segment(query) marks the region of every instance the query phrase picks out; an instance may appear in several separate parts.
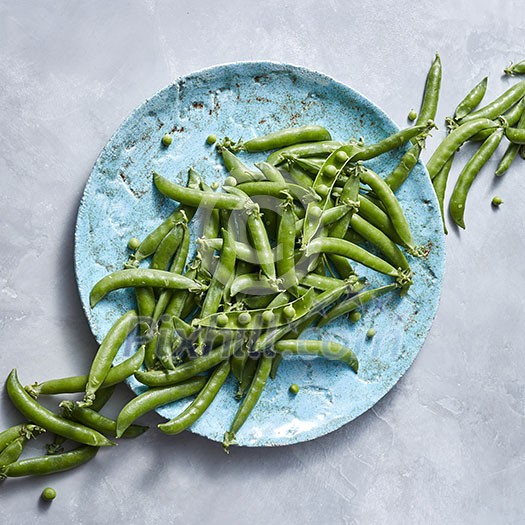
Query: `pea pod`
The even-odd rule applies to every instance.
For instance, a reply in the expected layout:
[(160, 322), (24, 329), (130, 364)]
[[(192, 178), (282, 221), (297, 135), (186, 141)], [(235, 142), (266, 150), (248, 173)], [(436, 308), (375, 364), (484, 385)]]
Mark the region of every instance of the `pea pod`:
[[(339, 287), (344, 283), (339, 279), (324, 275), (320, 275), (312, 273), (309, 273), (301, 279), (300, 284), (307, 287), (317, 289), (323, 291), (331, 290)], [(348, 286), (349, 291), (354, 293), (361, 289), (365, 285), (363, 280), (358, 279), (357, 276), (353, 275), (344, 281)]]
[(114, 272), (105, 276), (95, 284), (90, 294), (90, 306), (93, 307), (103, 298), (109, 293), (118, 289), (129, 287), (139, 287), (150, 286), (154, 288), (184, 289), (193, 292), (198, 292), (203, 290), (203, 285), (196, 281), (180, 275), (161, 270), (143, 269), (127, 269)]
[(325, 341), (297, 339), (292, 339), (286, 340), (284, 339), (277, 342), (274, 347), (275, 352), (280, 354), (305, 355), (312, 355), (332, 360), (337, 360), (348, 364), (353, 371), (357, 373), (359, 368), (358, 359), (354, 352), (345, 346), (339, 343), (331, 341)]
[(228, 171), (229, 175), (233, 177), (236, 181), (238, 183), (261, 180), (264, 180), (264, 176), (261, 174), (251, 170), (237, 157), (228, 149), (224, 147), (217, 148), (223, 159), (225, 166)]
[(14, 440), (5, 447), (0, 453), (0, 471), (4, 467), (8, 465), (17, 461), (21, 455), (24, 449), (27, 440), (26, 436), (22, 435)]
[(435, 151), (427, 163), (427, 169), (431, 179), (434, 179), (453, 154), (470, 138), (480, 131), (486, 129), (492, 129), (500, 126), (500, 124), (486, 118), (471, 118), (473, 113), (467, 116), (469, 120), (451, 132), (441, 143)]
[(441, 81), (442, 73), (442, 67), (439, 55), (437, 52), (435, 58), (428, 73), (425, 86), (423, 98), (418, 117), (416, 121), (416, 125), (424, 124), (429, 120), (434, 120), (436, 115), (438, 105)]
[(511, 63), (508, 67), (504, 69), (504, 73), (508, 75), (523, 74), (525, 74), (525, 60), (521, 60), (520, 62), (513, 64), (511, 61)]
[(104, 382), (110, 370), (113, 361), (118, 351), (130, 333), (134, 330), (138, 322), (136, 311), (130, 310), (120, 317), (112, 327), (104, 339), (98, 350), (92, 363), (87, 382), (83, 404), (85, 406), (90, 406), (94, 401), (96, 392)]
[(398, 288), (400, 288), (395, 284), (391, 284), (381, 287), (364, 291), (335, 305), (323, 315), (317, 325), (318, 327), (322, 327), (334, 319), (353, 311), (372, 300), (377, 298)]
[(457, 181), (452, 194), (449, 205), (450, 213), (455, 223), (462, 228), (465, 228), (464, 215), (468, 192), (474, 180), (482, 168), (495, 151), (502, 139), (503, 135), (503, 128), (494, 132), (483, 144), (467, 163), (460, 174)]
[(293, 210), (292, 201), (286, 200), (281, 206), (282, 211), (277, 236), (277, 245), (282, 249), (282, 255), (276, 262), (277, 275), (285, 289), (295, 289), (298, 283), (298, 278), (296, 272), (294, 253), (296, 232), (295, 224), (297, 219)]
[(163, 432), (170, 435), (177, 434), (190, 427), (207, 409), (215, 398), (226, 379), (230, 370), (230, 362), (227, 360), (216, 368), (206, 384), (191, 404), (179, 415), (166, 423), (160, 424), (157, 427)]
[(24, 389), (18, 380), (15, 368), (9, 375), (6, 383), (8, 395), (16, 408), (28, 419), (49, 431), (81, 443), (93, 446), (109, 446), (114, 444), (101, 434), (82, 425), (73, 423), (58, 416), (35, 401)]
[(254, 164), (263, 174), (265, 178), (269, 181), (279, 183), (284, 183), (286, 182), (283, 176), (279, 170), (274, 166), (266, 162), (262, 162)]
[[(293, 197), (300, 202), (306, 203), (315, 200), (320, 200), (318, 196), (310, 189), (302, 187), (298, 185), (287, 183), (281, 183), (264, 181), (262, 182), (250, 182), (239, 184), (237, 189), (242, 191), (250, 197), (259, 196), (271, 196), (280, 199), (288, 195)], [(225, 191), (231, 191), (229, 187), (225, 187)]]
[(469, 114), (460, 120), (460, 124), (475, 120), (482, 118), (491, 119), (495, 119), (518, 102), (521, 98), (525, 96), (525, 81), (523, 81), (514, 85), (489, 104), (480, 109)]
[(81, 446), (73, 450), (61, 454), (49, 455), (25, 459), (18, 461), (0, 469), (0, 479), (11, 477), (18, 477), (36, 475), (46, 475), (66, 471), (77, 467), (92, 459), (98, 451), (98, 447), (90, 446)]
[(170, 181), (158, 174), (154, 172), (154, 181), (155, 185), (160, 192), (167, 197), (186, 205), (196, 207), (227, 209), (243, 209), (245, 205), (244, 201), (233, 195), (222, 193), (208, 192), (184, 187)]
[(434, 189), (439, 205), (442, 218), (444, 233), (449, 234), (446, 226), (444, 210), (444, 202), (448, 178), (454, 159), (454, 155), (452, 155), (438, 174), (432, 181)]
[(162, 387), (176, 384), (193, 377), (214, 367), (223, 361), (230, 358), (236, 349), (236, 345), (225, 345), (211, 351), (204, 355), (196, 357), (176, 367), (175, 370), (162, 371), (158, 370), (146, 371), (136, 371), (135, 378), (141, 383), (151, 387)]
[[(52, 395), (72, 393), (79, 393), (85, 391), (88, 379), (88, 375), (81, 375), (51, 380), (26, 386), (25, 389), (35, 400), (39, 395)], [(131, 376), (139, 369), (143, 362), (145, 349), (141, 347), (132, 356), (110, 369), (100, 389), (104, 389), (122, 382), (127, 378)]]
[(302, 157), (300, 158), (312, 157), (329, 154), (345, 144), (345, 143), (337, 141), (322, 141), (318, 142), (312, 142), (289, 146), (276, 151), (269, 155), (266, 161), (271, 165), (278, 166), (287, 160), (287, 157), (293, 156)]
[[(516, 157), (520, 149), (520, 145), (511, 142), (507, 148), (502, 158), (499, 163), (495, 173), (497, 177), (504, 174), (509, 168)], [(517, 124), (517, 129), (525, 129), (525, 110), (522, 110), (521, 115)], [(525, 108), (525, 97), (519, 105)]]
[(150, 411), (158, 407), (198, 393), (206, 383), (206, 378), (202, 377), (195, 377), (177, 385), (163, 388), (152, 388), (134, 398), (126, 404), (117, 417), (116, 432), (117, 438), (120, 438), (136, 419)]
[(263, 356), (259, 361), (258, 367), (249, 389), (240, 406), (230, 427), (229, 431), (225, 433), (223, 444), (226, 453), (230, 445), (235, 443), (236, 435), (247, 419), (258, 401), (261, 395), (269, 376), (272, 363), (272, 358), (268, 356)]
[(315, 294), (313, 290), (309, 290), (306, 294), (295, 300), (287, 304), (272, 308), (268, 307), (267, 308), (248, 311), (233, 311), (217, 313), (200, 319), (195, 321), (196, 325), (202, 327), (218, 328), (222, 330), (259, 330), (262, 328), (273, 328), (288, 324), (299, 319), (310, 311), (314, 303), (315, 298)]
[(525, 129), (520, 129), (516, 128), (506, 127), (505, 130), (505, 135), (509, 141), (515, 144), (521, 145), (525, 144)]
[(465, 97), (458, 105), (455, 111), (454, 119), (459, 120), (471, 113), (481, 102), (485, 95), (487, 87), (488, 77), (484, 77), (476, 86), (473, 87)]
[(253, 295), (264, 295), (273, 294), (280, 289), (280, 283), (276, 280), (272, 280), (265, 276), (262, 276), (258, 274), (244, 274), (236, 277), (231, 284), (230, 293), (232, 297), (236, 296), (239, 293), (243, 293)]
[(178, 221), (172, 229), (161, 242), (153, 255), (151, 266), (152, 269), (166, 270), (170, 262), (181, 243), (184, 235), (184, 227), (189, 222), (184, 212), (180, 212), (185, 215)]
[(19, 437), (23, 436), (27, 439), (38, 436), (40, 434), (46, 431), (45, 429), (36, 425), (27, 423), (23, 423), (9, 428), (4, 431), (0, 432), (0, 452), (4, 450), (7, 446)]
[(418, 161), (424, 144), (424, 137), (415, 141), (414, 145), (405, 153), (396, 167), (385, 179), (386, 184), (391, 188), (393, 192), (396, 192), (406, 180)]

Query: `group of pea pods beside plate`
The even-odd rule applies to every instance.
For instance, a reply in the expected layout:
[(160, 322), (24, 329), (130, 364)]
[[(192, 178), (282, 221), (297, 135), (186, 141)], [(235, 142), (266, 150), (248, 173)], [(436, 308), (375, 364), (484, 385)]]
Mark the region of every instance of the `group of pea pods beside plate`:
[[(301, 336), (311, 326), (323, 326), (342, 316), (355, 316), (360, 307), (388, 293), (406, 294), (412, 284), (411, 260), (427, 256), (425, 248), (415, 245), (410, 227), (395, 192), (403, 185), (416, 165), (429, 133), (434, 129), (441, 79), (441, 62), (437, 55), (428, 75), (422, 105), (415, 124), (370, 145), (357, 138), (345, 142), (335, 141), (325, 127), (313, 124), (287, 128), (248, 140), (208, 137), (209, 148), (214, 146), (228, 173), (222, 184), (208, 185), (194, 168), (190, 166), (186, 186), (169, 179), (169, 174), (151, 173), (156, 191), (180, 205), (142, 240), (129, 240), (130, 257), (121, 269), (104, 276), (93, 286), (89, 298), (92, 309), (101, 301), (109, 301), (114, 290), (134, 288), (137, 307), (126, 312), (115, 322), (103, 340), (87, 375), (51, 380), (23, 387), (14, 369), (7, 379), (7, 392), (14, 405), (28, 421), (0, 433), (0, 477), (10, 477), (57, 472), (75, 467), (94, 457), (100, 447), (115, 445), (113, 438), (140, 436), (147, 428), (134, 423), (140, 416), (172, 402), (191, 397), (191, 401), (178, 415), (157, 427), (167, 434), (176, 434), (194, 425), (207, 410), (230, 376), (236, 378), (238, 407), (231, 423), (225, 429), (223, 444), (227, 451), (251, 414), (269, 380), (276, 377), (283, 356), (304, 355), (340, 361), (358, 374), (358, 356), (346, 345), (329, 340), (308, 339)], [(475, 110), (485, 94), (487, 79), (483, 79), (460, 103), (453, 118), (446, 119), (450, 132), (426, 164), (442, 211), (447, 180), (456, 151), (468, 140), (484, 142), (460, 173), (450, 201), (450, 212), (454, 222), (463, 228), (466, 199), (471, 184), (505, 135), (510, 142), (496, 174), (503, 175), (525, 144), (525, 82), (519, 82), (485, 107)], [(123, 407), (115, 421), (99, 413), (117, 385), (132, 376), (147, 388)], [(56, 436), (46, 456), (19, 460), (27, 440), (47, 430)], [(384, 177), (373, 171), (367, 162), (401, 147), (406, 147), (397, 167)], [(62, 401), (60, 415), (39, 404), (40, 396), (83, 393), (83, 401)], [(363, 266), (388, 278), (388, 283), (373, 287), (355, 271)], [(117, 365), (113, 365), (117, 353), (132, 333), (138, 350)], [(265, 161), (249, 168), (236, 153), (270, 152)], [(204, 224), (194, 253), (189, 225), (197, 212)], [(523, 74), (523, 62), (508, 68), (508, 74)], [(79, 445), (65, 453), (61, 446), (66, 439)], [(161, 140), (165, 148), (175, 147), (169, 135)], [(291, 385), (291, 403), (301, 387)]]

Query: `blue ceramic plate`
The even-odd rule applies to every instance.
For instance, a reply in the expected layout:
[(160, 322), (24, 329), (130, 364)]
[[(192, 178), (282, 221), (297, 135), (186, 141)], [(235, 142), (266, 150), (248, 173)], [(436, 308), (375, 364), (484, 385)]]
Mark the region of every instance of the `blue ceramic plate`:
[[(139, 106), (120, 127), (101, 153), (88, 180), (78, 214), (75, 249), (76, 272), (81, 299), (92, 330), (99, 342), (119, 315), (134, 306), (134, 294), (129, 290), (114, 292), (91, 310), (88, 299), (91, 286), (108, 273), (121, 268), (128, 255), (126, 244), (131, 236), (142, 238), (174, 209), (174, 203), (162, 198), (152, 185), (152, 170), (185, 184), (188, 166), (194, 166), (208, 183), (224, 180), (225, 171), (215, 150), (204, 142), (209, 133), (246, 139), (285, 127), (313, 123), (324, 125), (338, 141), (362, 136), (367, 143), (375, 142), (399, 129), (374, 103), (350, 88), (322, 74), (292, 65), (266, 62), (249, 62), (217, 66), (183, 77)], [(444, 265), (444, 243), (438, 207), (424, 166), (420, 162), (398, 194), (412, 229), (416, 244), (429, 246), (427, 259), (411, 259), (414, 274), (414, 284), (405, 298), (385, 297), (364, 308), (362, 321), (353, 325), (343, 318), (304, 336), (342, 342), (355, 350), (361, 364), (358, 376), (341, 363), (319, 359), (292, 358), (283, 362), (276, 380), (270, 381), (253, 413), (237, 436), (240, 446), (270, 446), (290, 444), (313, 439), (341, 427), (370, 408), (395, 385), (414, 360), (428, 333), (438, 305)], [(232, 379), (224, 387), (204, 416), (192, 427), (192, 431), (219, 442), (231, 423), (238, 404), (234, 399), (235, 385)], [(395, 166), (403, 152), (398, 150), (369, 163), (379, 174), (386, 174)], [(158, 409), (163, 417), (172, 418), (189, 403), (182, 401)], [(373, 272), (357, 268), (375, 286), (387, 281)], [(161, 137), (168, 132), (174, 136), (173, 144), (168, 148), (161, 147)], [(293, 398), (287, 391), (292, 382), (301, 386), (300, 393)], [(131, 378), (128, 383), (134, 392), (141, 393), (145, 388)], [(262, 161), (266, 155), (242, 155), (246, 162)], [(373, 325), (378, 334), (371, 340), (366, 339), (366, 330)], [(124, 346), (117, 359), (120, 363), (132, 349)]]

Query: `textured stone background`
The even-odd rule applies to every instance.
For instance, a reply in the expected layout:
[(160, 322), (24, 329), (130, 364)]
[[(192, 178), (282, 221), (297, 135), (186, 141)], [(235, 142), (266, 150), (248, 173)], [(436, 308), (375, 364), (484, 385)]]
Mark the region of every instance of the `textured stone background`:
[[(491, 2), (362, 2), (326, 1), (212, 2), (125, 1), (49, 2), (1, 0), (0, 5), (0, 325), (2, 333), (1, 375), (18, 366), (22, 380), (80, 373), (86, 369), (96, 348), (79, 303), (73, 272), (73, 233), (77, 206), (93, 161), (115, 129), (135, 106), (180, 75), (217, 63), (262, 59), (290, 62), (322, 71), (364, 93), (403, 126), (408, 109), (419, 104), (425, 73), (437, 49), (445, 66), (439, 122), (480, 78), (489, 73), (489, 97), (500, 93), (510, 82), (499, 75), (510, 60), (525, 58), (525, 26), (522, 0)], [(227, 457), (218, 445), (187, 433), (171, 438), (153, 432), (102, 454), (82, 469), (47, 479), (12, 480), (0, 486), (0, 522), (5, 523), (155, 523), (162, 519), (178, 523), (380, 523), (523, 523), (525, 401), (523, 335), (525, 280), (523, 276), (525, 164), (518, 162), (501, 181), (492, 181), (496, 160), (483, 171), (472, 191), (466, 216), (468, 232), (449, 234), (447, 270), (440, 309), (428, 340), (412, 368), (389, 395), (363, 416), (335, 433), (309, 443), (276, 449), (236, 449)], [(0, 394), (0, 429), (19, 421), (3, 390)], [(49, 507), (38, 502), (41, 489), (49, 484), (58, 490), (58, 499)], [(497, 191), (506, 202), (497, 212), (490, 208), (490, 199)], [(131, 395), (123, 388), (114, 409)], [(456, 175), (469, 149), (458, 156)]]

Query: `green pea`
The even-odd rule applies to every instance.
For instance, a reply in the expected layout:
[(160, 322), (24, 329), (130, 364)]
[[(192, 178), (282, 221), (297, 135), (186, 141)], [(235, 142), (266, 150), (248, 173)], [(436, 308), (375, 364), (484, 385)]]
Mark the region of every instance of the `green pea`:
[(377, 332), (374, 328), (369, 328), (366, 334), (366, 337), (369, 339), (373, 338), (376, 334)]
[(240, 314), (239, 315), (237, 320), (239, 325), (244, 326), (248, 325), (251, 321), (252, 317), (251, 316), (248, 312), (243, 312)]
[(211, 145), (215, 143), (217, 139), (216, 135), (212, 134), (210, 134), (206, 139), (207, 144)]
[(328, 165), (324, 170), (324, 174), (329, 177), (332, 178), (336, 176), (338, 172), (337, 168), (333, 165)]
[(56, 493), (55, 489), (48, 487), (43, 490), (41, 497), (44, 501), (51, 501), (56, 498)]
[(226, 325), (228, 322), (228, 317), (226, 314), (222, 313), (218, 315), (217, 320), (217, 326), (222, 327), (226, 326)]
[(349, 314), (349, 318), (350, 322), (355, 323), (357, 323), (361, 318), (361, 313), (358, 311), (354, 311)]
[(298, 394), (300, 388), (297, 384), (293, 383), (295, 384), (290, 385), (289, 390), (290, 393), (294, 395)]
[(172, 136), (168, 134), (165, 134), (162, 138), (161, 143), (166, 147), (170, 146), (173, 140)]
[(138, 238), (134, 237), (133, 237), (129, 239), (128, 244), (128, 249), (133, 250), (137, 250), (140, 245), (140, 241)]
[(294, 307), (292, 305), (288, 305), (283, 309), (283, 313), (285, 317), (289, 319), (293, 319), (296, 315), (296, 311)]
[(236, 186), (237, 182), (237, 181), (234, 177), (230, 176), (229, 176), (225, 178), (224, 183), (225, 186), (232, 186), (232, 187)]
[(492, 200), (492, 205), (496, 207), (498, 207), (504, 202), (500, 196), (494, 196)]
[(271, 310), (266, 310), (262, 315), (262, 319), (265, 324), (269, 324), (270, 323), (274, 320), (275, 316), (274, 312)]
[(330, 189), (327, 185), (323, 184), (319, 184), (316, 188), (315, 190), (318, 195), (322, 197), (326, 197), (328, 194), (330, 190)]
[(211, 188), (214, 190), (217, 190), (219, 188), (220, 184), (216, 181), (215, 181), (211, 184)]
[(417, 119), (417, 112), (413, 109), (411, 109), (408, 115), (408, 120), (413, 122), (414, 121)]
[(342, 164), (348, 160), (348, 155), (345, 151), (341, 150), (337, 152), (336, 151), (335, 158), (338, 162)]

